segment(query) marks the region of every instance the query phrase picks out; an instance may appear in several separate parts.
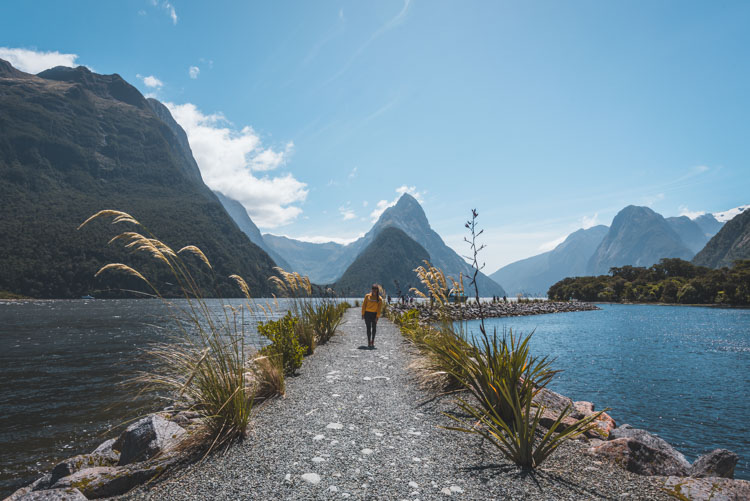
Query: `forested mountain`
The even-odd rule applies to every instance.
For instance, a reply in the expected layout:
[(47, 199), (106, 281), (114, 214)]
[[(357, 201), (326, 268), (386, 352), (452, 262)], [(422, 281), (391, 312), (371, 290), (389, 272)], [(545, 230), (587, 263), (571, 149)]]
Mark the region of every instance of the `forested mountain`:
[(387, 294), (396, 296), (400, 293), (408, 294), (410, 288), (415, 287), (424, 292), (424, 288), (415, 275), (414, 269), (422, 265), (424, 260), (429, 260), (430, 256), (425, 249), (401, 230), (392, 225), (381, 230), (375, 238), (358, 256), (355, 260), (345, 271), (334, 287), (339, 294), (348, 297), (359, 297), (370, 291), (372, 283), (377, 283), (383, 286)]
[[(387, 208), (367, 234), (354, 242), (345, 246), (332, 243), (322, 244), (314, 244), (265, 234), (264, 238), (271, 248), (287, 260), (297, 271), (309, 275), (312, 281), (318, 283), (331, 283), (337, 280), (365, 247), (367, 247), (384, 228), (394, 226), (402, 230), (425, 249), (431, 257), (431, 263), (458, 280), (460, 272), (465, 278), (472, 273), (468, 263), (443, 242), (442, 238), (432, 229), (419, 202), (409, 194), (404, 194), (394, 206)], [(503, 288), (485, 275), (480, 273), (477, 280), (482, 296), (505, 295)]]
[(498, 283), (502, 283), (506, 291), (511, 295), (522, 294), (534, 296), (545, 296), (550, 286), (565, 277), (585, 275), (588, 261), (595, 251), (608, 231), (608, 227), (600, 225), (585, 229), (581, 229), (571, 234), (553, 250), (509, 264), (489, 276)]
[(736, 260), (750, 259), (750, 211), (746, 210), (737, 215), (726, 223), (721, 229), (693, 259), (693, 264), (715, 268), (732, 266)]
[[(174, 133), (178, 128), (162, 105), (149, 101), (118, 75), (99, 75), (85, 68), (56, 67), (34, 76), (14, 69), (9, 63), (0, 60), (0, 194), (4, 215), (0, 220), (0, 290), (41, 298), (69, 298), (109, 288), (143, 288), (140, 282), (113, 273), (94, 279), (94, 274), (104, 263), (125, 262), (166, 280), (165, 267), (141, 256), (131, 256), (117, 244), (106, 245), (112, 235), (132, 228), (125, 224), (113, 226), (100, 220), (77, 232), (77, 225), (99, 209), (115, 209), (130, 213), (163, 241), (177, 249), (192, 243), (202, 249), (215, 268), (212, 272), (196, 262), (200, 280), (209, 294), (238, 295), (239, 291), (226, 277), (234, 272), (244, 277), (256, 295), (271, 293), (267, 278), (272, 274), (273, 260), (242, 233), (210, 190), (203, 183), (184, 136)], [(176, 293), (168, 285), (161, 292)]]
[(658, 262), (663, 258), (679, 258), (688, 260), (692, 258), (694, 254), (683, 242), (680, 237), (663, 217), (647, 207), (640, 207), (631, 205), (623, 209), (616, 215), (608, 232), (588, 262), (587, 269), (587, 275), (602, 275), (608, 273), (610, 268), (628, 265), (642, 267), (648, 267)]
[(224, 195), (216, 190), (215, 194), (229, 215), (234, 221), (240, 229), (251, 241), (262, 249), (272, 258), (276, 265), (282, 268), (286, 271), (294, 271), (293, 267), (287, 262), (277, 253), (267, 245), (258, 228), (249, 216), (247, 211), (241, 203)]

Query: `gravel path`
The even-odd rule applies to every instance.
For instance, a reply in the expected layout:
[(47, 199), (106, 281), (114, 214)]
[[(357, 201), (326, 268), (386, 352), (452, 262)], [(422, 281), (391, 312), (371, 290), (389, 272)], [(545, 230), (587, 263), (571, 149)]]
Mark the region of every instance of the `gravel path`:
[(132, 499), (180, 500), (215, 499), (445, 499), (449, 497), (460, 499), (669, 499), (650, 478), (632, 474), (579, 453), (585, 446), (577, 442), (564, 445), (537, 472), (527, 473), (502, 458), (491, 446), (483, 446), (479, 437), (439, 429), (451, 421), (440, 412), (456, 410), (450, 397), (433, 398), (418, 387), (407, 367), (414, 355), (393, 324), (383, 318), (379, 323), (375, 350), (367, 350), (365, 330), (356, 308), (348, 310), (338, 335), (306, 359), (298, 377), (287, 379), (287, 397), (270, 402), (254, 420), (248, 440), (231, 448), (228, 452), (176, 472), (148, 488), (142, 488), (127, 496)]

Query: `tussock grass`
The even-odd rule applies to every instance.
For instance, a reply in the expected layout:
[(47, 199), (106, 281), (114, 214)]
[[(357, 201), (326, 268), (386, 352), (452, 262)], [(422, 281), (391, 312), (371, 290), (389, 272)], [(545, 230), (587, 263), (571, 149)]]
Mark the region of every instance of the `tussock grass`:
[(110, 240), (108, 244), (122, 243), (125, 249), (147, 255), (167, 267), (186, 301), (184, 307), (179, 307), (163, 298), (155, 284), (137, 270), (123, 263), (107, 264), (98, 271), (97, 275), (114, 272), (124, 273), (142, 280), (152, 291), (154, 296), (162, 299), (174, 319), (177, 333), (172, 342), (152, 345), (144, 351), (155, 363), (153, 369), (141, 372), (128, 382), (143, 391), (156, 391), (188, 404), (190, 409), (200, 413), (202, 428), (196, 436), (203, 439), (209, 450), (245, 436), (254, 402), (284, 392), (283, 373), (273, 361), (265, 357), (252, 357), (252, 349), (246, 345), (244, 328), (246, 315), (253, 316), (257, 314), (251, 302), (250, 290), (246, 282), (238, 275), (231, 276), (248, 300), (238, 308), (226, 305), (219, 314), (211, 310), (205, 300), (201, 289), (191, 272), (191, 265), (181, 257), (190, 254), (213, 273), (213, 268), (207, 256), (197, 246), (189, 245), (176, 251), (152, 235), (134, 217), (121, 211), (103, 210), (90, 217), (80, 225), (79, 229), (97, 218), (112, 218), (112, 224), (126, 223), (140, 228), (140, 232), (126, 230)]

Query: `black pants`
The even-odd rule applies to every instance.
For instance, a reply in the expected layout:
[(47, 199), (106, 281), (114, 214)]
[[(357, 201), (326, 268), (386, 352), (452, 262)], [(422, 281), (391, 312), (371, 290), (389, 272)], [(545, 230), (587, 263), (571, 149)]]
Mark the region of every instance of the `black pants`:
[(365, 312), (364, 317), (365, 322), (366, 326), (368, 340), (368, 344), (374, 343), (376, 333), (377, 319), (377, 312)]

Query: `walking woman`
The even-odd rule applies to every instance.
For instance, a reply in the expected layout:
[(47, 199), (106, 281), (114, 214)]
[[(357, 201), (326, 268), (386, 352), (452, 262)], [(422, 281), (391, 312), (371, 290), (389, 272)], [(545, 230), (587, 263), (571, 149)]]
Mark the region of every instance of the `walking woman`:
[(383, 301), (379, 294), (379, 289), (377, 284), (373, 284), (371, 292), (365, 295), (362, 305), (362, 317), (365, 321), (368, 340), (368, 347), (374, 348), (374, 344), (377, 322), (381, 314), (383, 305)]

